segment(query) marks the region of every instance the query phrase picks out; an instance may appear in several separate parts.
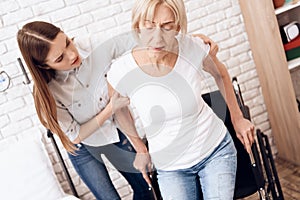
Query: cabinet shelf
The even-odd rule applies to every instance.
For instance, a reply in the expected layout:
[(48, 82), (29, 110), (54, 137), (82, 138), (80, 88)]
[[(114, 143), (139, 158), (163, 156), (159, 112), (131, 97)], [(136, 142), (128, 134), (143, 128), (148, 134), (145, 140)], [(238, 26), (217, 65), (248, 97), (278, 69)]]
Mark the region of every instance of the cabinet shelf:
[(292, 2), (284, 4), (283, 6), (276, 9), (275, 10), (275, 14), (278, 15), (282, 13), (297, 7), (300, 6), (300, 1), (298, 0), (296, 3)]
[(295, 68), (300, 66), (300, 57), (297, 58), (289, 61), (288, 62), (288, 66), (289, 70), (291, 70)]
[[(283, 6), (276, 9), (275, 8), (275, 13), (279, 27), (286, 24), (290, 23), (292, 21), (300, 21), (300, 17), (299, 13), (300, 7), (300, 0), (292, 0), (291, 2), (287, 3), (286, 2)], [(300, 66), (300, 57), (295, 58), (287, 62), (288, 64), (288, 69), (291, 70)]]

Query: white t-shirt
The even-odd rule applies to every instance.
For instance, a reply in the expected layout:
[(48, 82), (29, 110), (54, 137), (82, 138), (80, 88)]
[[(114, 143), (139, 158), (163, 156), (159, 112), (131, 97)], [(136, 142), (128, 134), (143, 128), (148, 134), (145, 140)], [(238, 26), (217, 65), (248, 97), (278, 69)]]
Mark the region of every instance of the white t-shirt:
[[(48, 85), (56, 101), (57, 107), (57, 115), (59, 123), (62, 129), (72, 142), (78, 135), (82, 124), (88, 121), (94, 117), (105, 108), (109, 100), (106, 78), (106, 74), (113, 59), (121, 55), (132, 48), (136, 44), (133, 35), (129, 34), (123, 34), (107, 40), (94, 48), (93, 47), (88, 38), (79, 38), (79, 40), (75, 40), (75, 44), (82, 59), (82, 63), (80, 67), (74, 70), (64, 71), (56, 71), (56, 76)], [(92, 146), (100, 146), (120, 141), (114, 121), (110, 118), (104, 122), (102, 126), (91, 135), (82, 141), (82, 143)]]
[(135, 61), (131, 53), (124, 55), (113, 63), (109, 72), (107, 79), (114, 89), (122, 95), (130, 97), (130, 108), (134, 117), (140, 119), (148, 141), (150, 154), (155, 167), (162, 170), (172, 170), (188, 168), (198, 163), (212, 152), (221, 141), (226, 133), (226, 129), (223, 123), (203, 100), (201, 96), (201, 82), (203, 78), (202, 61), (209, 51), (209, 45), (205, 45), (201, 39), (187, 36), (177, 38), (179, 45), (179, 55), (175, 65), (171, 72), (166, 75), (158, 77), (151, 76), (142, 71)]

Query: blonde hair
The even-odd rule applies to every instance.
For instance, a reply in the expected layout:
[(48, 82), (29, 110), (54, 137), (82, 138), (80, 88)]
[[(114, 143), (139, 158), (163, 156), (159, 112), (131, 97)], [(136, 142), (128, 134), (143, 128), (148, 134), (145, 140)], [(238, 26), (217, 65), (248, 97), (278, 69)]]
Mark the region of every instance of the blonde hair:
[(186, 12), (183, 0), (136, 0), (136, 2), (132, 10), (132, 29), (136, 31), (136, 33), (139, 29), (139, 23), (143, 20), (149, 19), (153, 19), (155, 10), (157, 6), (163, 4), (169, 7), (173, 13), (175, 17), (175, 24), (179, 26), (182, 34), (186, 34), (187, 30), (187, 19)]
[(18, 31), (17, 35), (17, 39), (20, 51), (29, 70), (31, 74), (34, 84), (33, 93), (35, 106), (39, 119), (44, 126), (59, 137), (63, 145), (68, 152), (75, 153), (76, 148), (66, 135), (62, 130), (59, 125), (57, 117), (57, 112), (56, 103), (52, 94), (49, 89), (48, 84), (55, 75), (55, 71), (47, 66), (45, 62), (47, 56), (49, 52), (51, 42), (55, 39), (58, 33), (62, 32), (59, 28), (47, 22), (35, 21), (25, 25)]

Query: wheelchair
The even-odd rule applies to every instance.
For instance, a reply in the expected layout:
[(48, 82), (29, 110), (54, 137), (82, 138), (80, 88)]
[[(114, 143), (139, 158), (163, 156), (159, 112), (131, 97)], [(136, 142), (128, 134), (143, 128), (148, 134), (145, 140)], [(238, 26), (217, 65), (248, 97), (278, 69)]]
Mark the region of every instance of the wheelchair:
[[(251, 195), (257, 192), (260, 200), (283, 200), (284, 198), (279, 179), (273, 157), (268, 138), (260, 129), (256, 129), (256, 133), (258, 145), (257, 146), (256, 140), (252, 145), (250, 154), (245, 150), (243, 145), (237, 137), (231, 121), (229, 110), (223, 97), (219, 90), (208, 93), (202, 95), (204, 100), (212, 109), (224, 123), (231, 135), (237, 150), (237, 169), (234, 199), (240, 199)], [(250, 115), (249, 108), (244, 103), (239, 86), (235, 77), (232, 80), (232, 81), (237, 100), (240, 107), (245, 118), (250, 119)]]

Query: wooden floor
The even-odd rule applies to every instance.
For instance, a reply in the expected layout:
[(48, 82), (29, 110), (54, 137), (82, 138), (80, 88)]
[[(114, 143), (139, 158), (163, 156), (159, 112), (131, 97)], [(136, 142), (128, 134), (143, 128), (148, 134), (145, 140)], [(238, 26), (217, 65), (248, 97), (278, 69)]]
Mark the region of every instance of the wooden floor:
[[(285, 161), (280, 159), (276, 159), (275, 162), (276, 167), (280, 181), (284, 197), (285, 200), (300, 200), (300, 167), (289, 163)], [(259, 198), (257, 193), (245, 198), (242, 199), (244, 200), (258, 200)]]

